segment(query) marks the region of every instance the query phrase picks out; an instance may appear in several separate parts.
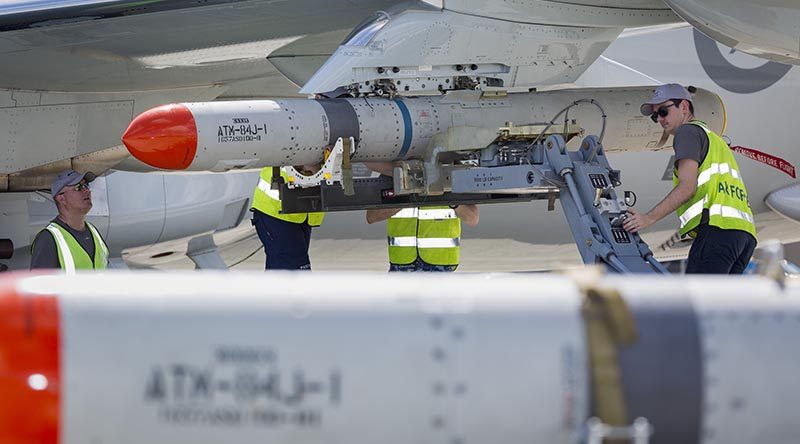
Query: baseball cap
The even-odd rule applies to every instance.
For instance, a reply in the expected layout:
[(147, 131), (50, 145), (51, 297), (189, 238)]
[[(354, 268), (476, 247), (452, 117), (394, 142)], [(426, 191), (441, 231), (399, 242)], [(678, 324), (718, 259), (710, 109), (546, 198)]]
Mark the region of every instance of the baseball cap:
[(641, 105), (640, 110), (643, 115), (648, 116), (653, 113), (653, 106), (672, 99), (680, 99), (692, 102), (692, 97), (688, 90), (681, 85), (676, 83), (671, 83), (669, 84), (662, 85), (656, 88), (650, 100)]
[(74, 170), (66, 170), (57, 175), (52, 184), (51, 189), (51, 196), (54, 198), (64, 187), (69, 186), (77, 185), (81, 180), (85, 179), (87, 183), (92, 182), (96, 177), (95, 173), (89, 172), (81, 174)]

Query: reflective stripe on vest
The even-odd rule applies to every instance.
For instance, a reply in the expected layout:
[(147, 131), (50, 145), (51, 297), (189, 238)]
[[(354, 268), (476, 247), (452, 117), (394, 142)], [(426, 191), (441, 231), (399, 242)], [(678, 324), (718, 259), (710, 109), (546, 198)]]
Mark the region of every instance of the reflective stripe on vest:
[(446, 219), (455, 219), (459, 217), (454, 210), (449, 208), (438, 208), (434, 209), (416, 208), (404, 208), (397, 212), (393, 217), (400, 219), (419, 219), (423, 220)]
[[(724, 229), (735, 229), (748, 232), (755, 237), (756, 233), (752, 215), (747, 198), (747, 193), (735, 159), (726, 142), (707, 128), (705, 124), (699, 121), (692, 121), (687, 124), (698, 125), (708, 136), (709, 148), (705, 158), (698, 168), (697, 189), (691, 198), (677, 208), (677, 212), (681, 225), (680, 234), (692, 236), (696, 234), (695, 230), (702, 220), (703, 210), (708, 210), (709, 224)], [(678, 172), (676, 167), (673, 177), (674, 186), (678, 184)]]
[(401, 210), (392, 217), (395, 218), (416, 218), (422, 220), (453, 219), (458, 218), (454, 210), (449, 208), (422, 209), (414, 208), (406, 208)]
[(419, 213), (419, 209), (417, 208), (404, 208), (399, 211), (392, 216), (392, 218), (398, 218), (396, 219), (405, 218), (417, 218), (417, 217)]
[(271, 184), (260, 177), (258, 183), (257, 188), (266, 194), (273, 199), (280, 200), (280, 194), (278, 190), (271, 189)]
[(703, 185), (711, 179), (713, 175), (722, 174), (729, 174), (737, 180), (741, 180), (739, 173), (736, 169), (731, 168), (727, 163), (714, 163), (709, 166), (709, 168), (698, 175), (697, 185), (698, 187)]
[(416, 248), (417, 244), (417, 236), (404, 236), (402, 237), (388, 237), (388, 242), (389, 246), (404, 247), (412, 247)]
[(454, 219), (458, 217), (453, 209), (448, 208), (446, 209), (420, 209), (419, 212), (418, 219), (423, 220), (450, 219)]
[[(279, 191), (271, 189), (272, 175), (272, 167), (266, 167), (261, 170), (258, 184), (255, 188), (252, 203), (252, 208), (270, 216), (282, 220), (293, 223), (302, 223), (307, 221), (310, 226), (317, 226), (321, 225), (325, 214), (321, 212), (305, 213), (281, 213), (282, 207)], [(281, 175), (286, 181), (287, 177), (285, 172), (281, 171)]]
[(703, 198), (703, 199), (695, 203), (679, 215), (680, 223), (681, 229), (691, 220), (696, 217), (701, 215), (706, 203), (707, 198)]
[(98, 243), (102, 251), (102, 255), (107, 258), (108, 256), (108, 250), (107, 246), (102, 238), (99, 233), (93, 225), (89, 223), (85, 223), (91, 231), (94, 238), (96, 247)]
[(711, 216), (718, 215), (729, 218), (734, 218), (743, 220), (747, 221), (752, 224), (754, 221), (752, 215), (745, 212), (739, 210), (733, 207), (716, 204), (710, 207), (709, 212)]
[(444, 238), (419, 238), (412, 236), (405, 236), (403, 237), (388, 237), (389, 246), (404, 247), (435, 248), (448, 248), (460, 246), (460, 239)]
[(417, 246), (420, 248), (451, 248), (460, 246), (460, 239), (456, 238), (417, 238)]
[[(750, 223), (754, 223), (753, 217), (749, 214), (733, 207), (716, 204), (709, 207), (709, 216), (718, 215), (723, 217), (739, 219)], [(690, 207), (680, 216), (681, 228), (694, 218), (701, 215), (707, 199), (703, 199), (702, 201), (698, 201)]]
[(46, 228), (53, 236), (56, 242), (59, 257), (61, 258), (62, 268), (67, 274), (75, 274), (75, 266), (71, 251), (65, 239), (60, 230), (51, 223)]

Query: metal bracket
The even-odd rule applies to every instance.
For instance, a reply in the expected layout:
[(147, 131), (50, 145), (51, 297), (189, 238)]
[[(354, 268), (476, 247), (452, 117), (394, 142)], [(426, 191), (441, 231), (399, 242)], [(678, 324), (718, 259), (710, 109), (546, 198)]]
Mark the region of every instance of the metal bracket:
[(281, 187), (282, 213), (289, 213), (351, 211), (378, 208), (409, 208), (424, 205), (472, 204), (508, 203), (513, 202), (528, 202), (532, 200), (547, 200), (558, 190), (546, 190), (540, 193), (517, 194), (513, 193), (455, 193), (447, 192), (442, 195), (430, 196), (417, 194), (397, 195), (393, 193), (393, 179), (387, 176), (381, 176), (376, 178), (354, 180), (355, 192), (353, 196), (344, 195), (342, 188), (336, 185), (331, 186), (325, 185), (315, 188), (289, 190), (285, 184)]
[(755, 274), (769, 278), (773, 280), (782, 288), (785, 286), (786, 274), (783, 267), (784, 259), (784, 255), (783, 246), (776, 239), (771, 239), (766, 241), (756, 249), (753, 255), (754, 273)]
[[(290, 189), (315, 187), (324, 183), (328, 185), (332, 185), (336, 182), (341, 183), (346, 190), (347, 186), (344, 181), (343, 166), (349, 166), (349, 156), (355, 152), (355, 142), (353, 137), (347, 138), (338, 138), (336, 143), (319, 171), (311, 175), (305, 175), (301, 173), (293, 166), (286, 166), (282, 168), (287, 176), (287, 182)], [(345, 151), (347, 151), (347, 163), (343, 160)], [(352, 181), (352, 171), (348, 176)], [(351, 191), (353, 184), (349, 184)]]
[(195, 269), (207, 269), (228, 270), (227, 266), (221, 257), (211, 234), (206, 234), (192, 238), (188, 243), (186, 255), (195, 263)]
[(587, 428), (588, 434), (586, 444), (603, 444), (605, 439), (616, 440), (626, 440), (633, 444), (648, 444), (653, 432), (653, 428), (645, 417), (637, 417), (630, 426), (612, 426), (604, 423), (598, 418), (590, 418), (587, 422)]
[(390, 208), (449, 203), (488, 203), (537, 199), (548, 200), (550, 210), (557, 191), (568, 223), (584, 263), (589, 264), (601, 263), (617, 273), (643, 272), (668, 274), (668, 270), (655, 260), (650, 249), (637, 233), (629, 233), (620, 226), (628, 208), (624, 197), (617, 194), (616, 187), (621, 184), (619, 171), (611, 169), (599, 138), (591, 135), (584, 138), (578, 150), (568, 151), (564, 136), (575, 137), (581, 131), (569, 121), (562, 131), (556, 132), (552, 123), (517, 126), (509, 125), (498, 130), (475, 127), (455, 127), (434, 137), (425, 160), (412, 159), (394, 162), (392, 178), (385, 177), (383, 182), (355, 181), (353, 189), (332, 185), (342, 181), (341, 169), (344, 143), (340, 138), (320, 172), (312, 176), (289, 175), (287, 187), (280, 189), (284, 212), (336, 211), (385, 207)]
[(612, 270), (622, 273), (635, 272), (655, 272), (665, 274), (669, 273), (664, 266), (654, 259), (652, 252), (637, 233), (629, 233), (620, 226), (621, 219), (625, 216), (627, 208), (623, 197), (617, 195), (614, 187), (620, 184), (618, 171), (611, 168), (598, 139), (594, 136), (587, 136), (576, 153), (568, 151), (564, 139), (559, 135), (551, 135), (544, 142), (546, 157), (550, 168), (564, 178), (564, 185), (560, 186), (561, 203), (584, 263), (604, 263)]

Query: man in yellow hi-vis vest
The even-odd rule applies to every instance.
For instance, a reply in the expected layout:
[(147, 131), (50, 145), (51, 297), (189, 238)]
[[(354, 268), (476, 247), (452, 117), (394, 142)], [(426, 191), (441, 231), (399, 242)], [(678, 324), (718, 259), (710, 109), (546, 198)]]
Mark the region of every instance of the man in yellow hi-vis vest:
[(468, 205), (437, 206), (397, 209), (375, 209), (367, 210), (366, 217), (369, 224), (388, 219), (387, 226), (388, 253), (390, 265), (389, 271), (455, 271), (459, 264), (461, 225), (462, 220), (469, 225), (477, 225), (479, 217), (479, 210), (476, 204)]
[[(412, 208), (371, 209), (366, 211), (366, 220), (370, 224), (388, 219), (387, 226), (388, 253), (390, 265), (389, 271), (455, 271), (459, 264), (460, 250), (461, 220), (470, 225), (476, 225), (479, 220), (479, 210), (476, 204), (467, 205), (435, 206)], [(377, 162), (365, 164), (371, 169), (387, 176), (392, 176), (392, 163)]]
[(623, 226), (628, 232), (637, 232), (650, 226), (674, 210), (680, 221), (680, 235), (694, 237), (685, 273), (741, 274), (748, 264), (756, 245), (756, 232), (752, 213), (750, 209), (746, 190), (739, 167), (726, 142), (718, 135), (709, 130), (706, 124), (694, 118), (694, 109), (690, 92), (680, 84), (668, 84), (657, 87), (650, 101), (641, 105), (641, 112), (663, 127), (665, 133), (672, 135), (675, 160), (673, 179), (674, 188), (663, 200), (647, 213), (637, 213), (631, 208)]
[[(298, 270), (310, 270), (311, 266), (308, 254), (311, 235), (311, 228), (319, 226), (322, 222), (325, 213), (301, 213), (285, 214), (281, 213), (282, 207), (278, 190), (271, 190), (272, 172), (272, 167), (266, 167), (261, 170), (259, 181), (255, 189), (252, 204), (253, 218), (252, 222), (264, 246), (266, 257), (265, 269)], [(287, 176), (282, 170), (281, 174), (285, 181)]]
[(96, 228), (84, 219), (92, 206), (91, 191), (88, 184), (97, 177), (91, 171), (83, 174), (73, 170), (68, 170), (57, 175), (51, 187), (51, 193), (59, 215), (44, 229), (39, 232), (31, 246), (31, 269), (50, 268), (60, 268), (69, 274), (82, 269), (106, 269), (108, 261), (108, 247)]

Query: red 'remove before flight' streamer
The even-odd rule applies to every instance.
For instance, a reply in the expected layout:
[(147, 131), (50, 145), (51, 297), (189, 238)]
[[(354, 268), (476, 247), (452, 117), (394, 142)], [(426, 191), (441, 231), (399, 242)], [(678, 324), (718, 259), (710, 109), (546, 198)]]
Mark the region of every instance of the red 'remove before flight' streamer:
[(785, 173), (793, 178), (796, 178), (796, 170), (794, 165), (783, 159), (757, 150), (750, 148), (739, 146), (730, 146), (731, 150), (739, 153), (746, 157), (773, 167)]

